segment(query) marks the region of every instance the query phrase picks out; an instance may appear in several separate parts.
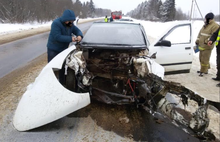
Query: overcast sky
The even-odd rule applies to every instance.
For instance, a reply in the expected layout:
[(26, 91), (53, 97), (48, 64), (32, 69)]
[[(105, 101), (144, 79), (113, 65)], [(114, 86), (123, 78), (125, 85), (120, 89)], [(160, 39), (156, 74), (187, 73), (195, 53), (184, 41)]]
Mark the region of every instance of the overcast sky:
[[(113, 11), (118, 10), (123, 10), (121, 11), (125, 14), (131, 10), (135, 9), (140, 3), (145, 1), (147, 0), (93, 0), (93, 1), (95, 4), (96, 8), (104, 8), (109, 9)], [(219, 2), (220, 0), (196, 0), (199, 6), (203, 16), (204, 17), (208, 12), (212, 12), (216, 15), (220, 14), (219, 6), (220, 2)], [(176, 0), (176, 8), (181, 8), (183, 12), (188, 14), (190, 12), (192, 0)], [(196, 17), (200, 16), (197, 9), (196, 16)], [(82, 2), (88, 1), (90, 0), (79, 0)], [(164, 1), (166, 0), (161, 0)]]

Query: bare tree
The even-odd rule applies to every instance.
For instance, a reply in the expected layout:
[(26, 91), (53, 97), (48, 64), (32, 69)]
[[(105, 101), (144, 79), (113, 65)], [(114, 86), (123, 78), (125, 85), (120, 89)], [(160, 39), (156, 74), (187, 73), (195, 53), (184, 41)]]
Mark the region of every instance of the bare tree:
[[(99, 16), (103, 16), (111, 12), (110, 10), (98, 9), (96, 11), (93, 1), (91, 0), (89, 2), (85, 3), (82, 4), (80, 0), (76, 0), (73, 4), (73, 0), (0, 0), (0, 22), (5, 23), (3, 22), (15, 23), (19, 23), (30, 22), (34, 21), (43, 22), (53, 20), (58, 17), (62, 15), (63, 11), (66, 9), (70, 9), (74, 11), (76, 16), (78, 16), (82, 18)], [(98, 11), (100, 12), (95, 12)]]
[(103, 9), (99, 8), (97, 9), (95, 9), (95, 16), (100, 17), (107, 16), (105, 15), (110, 16), (111, 14), (111, 10), (107, 9)]
[(181, 9), (176, 10), (175, 5), (175, 0), (166, 0), (163, 4), (161, 0), (150, 0), (143, 2), (137, 6), (138, 7), (126, 14), (134, 18), (139, 19), (154, 21), (163, 21), (180, 20), (184, 20), (188, 19), (188, 16), (181, 11)]
[(189, 19), (189, 16), (188, 16), (182, 12), (182, 11), (179, 7), (176, 11), (175, 18), (175, 20), (184, 20)]

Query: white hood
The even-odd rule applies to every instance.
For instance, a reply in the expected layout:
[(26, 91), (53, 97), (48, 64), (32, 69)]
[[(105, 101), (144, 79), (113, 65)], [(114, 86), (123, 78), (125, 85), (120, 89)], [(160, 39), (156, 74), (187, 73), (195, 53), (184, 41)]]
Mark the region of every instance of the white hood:
[(63, 63), (66, 57), (76, 46), (72, 46), (67, 49), (58, 55), (49, 63), (45, 66), (39, 75), (36, 79), (34, 83), (30, 84), (27, 88), (27, 91), (23, 95), (19, 103), (14, 116), (13, 123), (15, 128), (19, 131), (24, 131), (32, 129), (47, 124), (63, 117), (69, 114), (90, 104), (90, 98), (89, 93), (78, 93), (72, 92), (63, 87), (59, 82), (56, 77), (52, 68), (61, 69)]

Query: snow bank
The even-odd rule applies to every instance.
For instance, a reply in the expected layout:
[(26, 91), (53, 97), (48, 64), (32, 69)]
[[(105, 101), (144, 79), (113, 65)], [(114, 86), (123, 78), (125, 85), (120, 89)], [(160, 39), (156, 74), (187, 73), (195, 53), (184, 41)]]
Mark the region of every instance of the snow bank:
[(42, 23), (34, 22), (30, 23), (18, 24), (19, 23), (14, 24), (4, 23), (0, 23), (0, 35), (2, 35), (12, 33), (21, 31), (26, 30), (37, 28), (41, 27), (50, 26), (52, 22), (52, 21), (50, 22)]
[[(52, 21), (48, 21), (50, 22), (41, 23), (35, 22), (20, 24), (16, 23), (15, 24), (5, 23), (0, 23), (0, 35), (3, 35), (17, 32), (25, 30), (33, 29), (41, 27), (51, 26)], [(85, 19), (79, 19), (79, 23), (80, 23), (92, 20), (99, 19), (101, 18), (87, 18)]]

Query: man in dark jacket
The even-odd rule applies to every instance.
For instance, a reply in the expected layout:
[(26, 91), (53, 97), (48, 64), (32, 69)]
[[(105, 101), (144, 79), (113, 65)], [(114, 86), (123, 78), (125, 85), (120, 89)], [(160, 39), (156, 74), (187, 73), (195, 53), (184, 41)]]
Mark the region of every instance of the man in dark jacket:
[[(209, 40), (208, 45), (211, 46), (216, 40), (216, 47), (217, 61), (217, 71), (216, 78), (212, 78), (213, 80), (220, 81), (220, 26), (219, 29), (215, 32), (213, 34)], [(220, 83), (216, 85), (218, 86), (216, 87), (220, 87)]]
[(112, 15), (110, 18), (110, 22), (114, 21), (113, 20)]
[[(72, 42), (81, 41), (82, 37), (83, 39), (83, 35), (82, 32), (72, 23), (76, 20), (74, 12), (71, 10), (65, 10), (62, 16), (54, 20), (51, 26), (51, 30), (49, 36), (47, 45), (48, 61), (49, 62), (57, 55), (64, 50), (67, 49), (71, 41)], [(61, 84), (64, 84), (65, 80), (64, 75), (64, 67), (59, 73), (59, 80)], [(74, 34), (77, 37), (73, 37)]]

